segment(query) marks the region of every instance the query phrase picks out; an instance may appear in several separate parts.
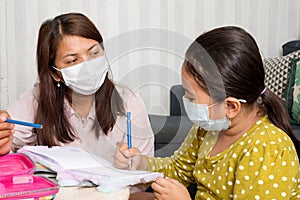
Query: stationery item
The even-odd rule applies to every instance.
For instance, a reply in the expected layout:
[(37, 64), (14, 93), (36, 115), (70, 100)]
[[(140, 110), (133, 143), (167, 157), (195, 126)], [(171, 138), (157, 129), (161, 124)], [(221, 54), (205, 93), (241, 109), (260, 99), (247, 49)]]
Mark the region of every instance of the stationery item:
[(137, 170), (124, 170), (116, 169), (112, 164), (100, 157), (89, 153), (83, 149), (67, 146), (57, 146), (49, 148), (45, 146), (25, 146), (17, 151), (27, 155), (34, 161), (42, 164), (52, 170), (57, 172), (56, 180), (60, 186), (80, 186), (88, 181), (92, 184), (96, 185), (98, 190), (102, 192), (115, 192), (129, 186), (142, 183), (146, 183), (154, 181), (158, 177), (163, 177), (162, 173)]
[[(128, 149), (132, 148), (132, 141), (131, 126), (131, 112), (127, 112), (127, 139)], [(129, 165), (129, 169), (132, 169), (132, 159), (130, 159)]]
[(0, 199), (12, 200), (21, 199), (53, 199), (59, 190), (58, 184), (55, 183), (43, 177), (32, 175), (35, 171), (35, 166), (33, 162), (28, 157), (23, 154), (15, 153), (0, 156)]
[(43, 125), (39, 124), (31, 123), (17, 120), (9, 119), (7, 119), (6, 122), (8, 123), (12, 123), (20, 125), (29, 126), (35, 128), (42, 129)]
[(39, 163), (35, 163), (35, 170), (34, 175), (41, 176), (45, 177), (55, 182), (56, 182), (56, 177), (57, 173), (54, 171), (50, 169)]

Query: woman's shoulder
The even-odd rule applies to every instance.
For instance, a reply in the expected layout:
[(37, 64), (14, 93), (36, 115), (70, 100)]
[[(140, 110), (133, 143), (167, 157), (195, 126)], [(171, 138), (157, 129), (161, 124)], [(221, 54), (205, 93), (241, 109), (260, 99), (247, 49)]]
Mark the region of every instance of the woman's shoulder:
[(27, 100), (31, 101), (33, 100), (37, 100), (37, 99), (39, 95), (39, 83), (37, 82), (35, 83), (34, 84), (32, 88), (29, 88), (27, 89), (23, 92), (22, 92), (18, 98), (18, 100), (26, 101)]
[(121, 96), (129, 95), (130, 94), (134, 94), (134, 93), (131, 89), (126, 86), (119, 83), (114, 83), (115, 87), (115, 88), (120, 95)]
[(23, 110), (29, 111), (33, 113), (37, 106), (39, 90), (39, 86), (37, 82), (32, 88), (25, 90), (22, 94), (17, 97), (15, 101), (14, 101), (10, 104), (8, 109), (11, 114), (11, 115), (15, 115), (15, 113), (19, 113), (25, 111)]
[(115, 87), (118, 93), (122, 99), (123, 101), (126, 105), (130, 104), (134, 104), (138, 102), (142, 101), (142, 100), (139, 94), (136, 92), (132, 90), (126, 86), (120, 84), (116, 84), (115, 82)]

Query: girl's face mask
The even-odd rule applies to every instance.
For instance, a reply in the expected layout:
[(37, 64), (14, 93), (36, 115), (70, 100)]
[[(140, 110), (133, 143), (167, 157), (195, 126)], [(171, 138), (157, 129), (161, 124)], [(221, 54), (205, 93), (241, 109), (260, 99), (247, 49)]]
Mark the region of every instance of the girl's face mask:
[(201, 128), (208, 131), (216, 131), (227, 130), (229, 126), (230, 121), (226, 116), (222, 119), (218, 119), (214, 120), (210, 119), (209, 115), (209, 111), (208, 108), (209, 108), (215, 105), (215, 104), (209, 106), (205, 104), (197, 104), (192, 102), (188, 99), (184, 97), (183, 96), (183, 101), (186, 112), (190, 120), (196, 124)]
[(59, 69), (53, 66), (52, 67), (57, 70), (61, 72), (64, 80), (65, 85), (71, 88), (74, 92), (85, 95), (89, 95), (93, 94), (100, 88), (104, 81), (109, 68), (105, 55), (101, 56), (101, 57), (93, 59), (94, 60), (85, 61), (79, 64), (62, 69)]

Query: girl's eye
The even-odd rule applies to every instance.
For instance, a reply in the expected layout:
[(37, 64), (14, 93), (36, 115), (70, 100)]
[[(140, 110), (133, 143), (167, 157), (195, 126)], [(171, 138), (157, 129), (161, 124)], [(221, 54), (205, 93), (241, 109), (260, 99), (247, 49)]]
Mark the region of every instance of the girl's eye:
[(196, 99), (190, 98), (188, 99), (192, 102), (196, 101), (194, 100)]
[(196, 99), (186, 96), (185, 97), (185, 98), (192, 102)]

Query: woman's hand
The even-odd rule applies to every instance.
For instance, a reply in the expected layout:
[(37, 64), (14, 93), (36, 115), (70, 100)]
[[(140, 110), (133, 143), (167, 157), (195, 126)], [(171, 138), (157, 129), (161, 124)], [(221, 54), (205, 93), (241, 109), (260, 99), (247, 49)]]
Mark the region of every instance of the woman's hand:
[(189, 193), (185, 186), (177, 181), (178, 180), (167, 178), (157, 178), (155, 182), (153, 182), (151, 186), (154, 191), (155, 200), (191, 200), (190, 194)]
[(12, 144), (12, 140), (13, 136), (12, 136), (14, 132), (14, 124), (9, 123), (5, 122), (7, 118), (10, 118), (9, 114), (4, 110), (0, 110), (0, 155), (6, 154), (7, 153), (11, 150)]
[(114, 164), (116, 168), (125, 169), (129, 169), (130, 165), (130, 161), (132, 166), (131, 170), (132, 169), (141, 169), (145, 161), (143, 156), (141, 156), (141, 154), (140, 150), (135, 147), (128, 149), (128, 147), (126, 143), (123, 143), (116, 148), (114, 159)]

